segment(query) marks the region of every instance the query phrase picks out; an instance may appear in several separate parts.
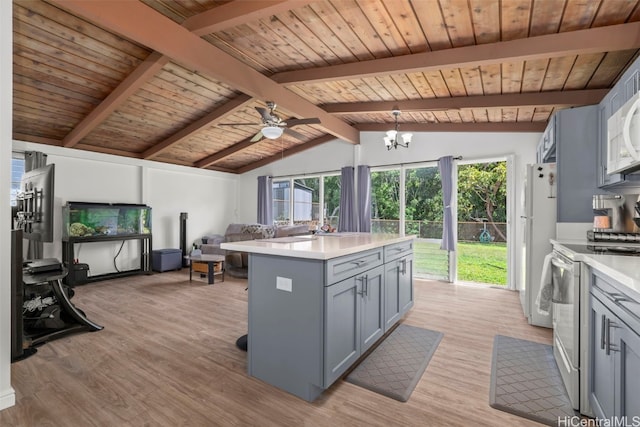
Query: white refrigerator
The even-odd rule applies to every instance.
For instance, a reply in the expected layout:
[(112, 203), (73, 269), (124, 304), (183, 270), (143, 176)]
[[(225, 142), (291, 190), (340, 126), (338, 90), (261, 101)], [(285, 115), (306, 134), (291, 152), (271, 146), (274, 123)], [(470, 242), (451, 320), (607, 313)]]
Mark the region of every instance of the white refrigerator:
[(523, 238), (521, 266), (519, 281), (520, 298), (525, 316), (531, 325), (552, 328), (552, 311), (547, 315), (539, 313), (535, 302), (541, 286), (541, 280), (545, 257), (552, 252), (552, 246), (549, 239), (555, 238), (557, 213), (556, 184), (557, 176), (555, 163), (543, 163), (539, 164), (527, 165), (526, 170), (523, 200), (523, 214), (522, 218), (523, 232)]

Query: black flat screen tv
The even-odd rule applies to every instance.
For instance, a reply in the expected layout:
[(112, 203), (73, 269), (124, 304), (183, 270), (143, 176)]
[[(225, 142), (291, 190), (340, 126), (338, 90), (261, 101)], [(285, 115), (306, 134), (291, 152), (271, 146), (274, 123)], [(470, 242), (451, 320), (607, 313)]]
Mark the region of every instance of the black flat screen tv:
[(17, 203), (16, 228), (23, 230), (23, 238), (35, 241), (48, 242), (53, 242), (54, 185), (55, 167), (54, 163), (40, 168), (25, 172), (21, 180), (20, 191), (17, 195)]

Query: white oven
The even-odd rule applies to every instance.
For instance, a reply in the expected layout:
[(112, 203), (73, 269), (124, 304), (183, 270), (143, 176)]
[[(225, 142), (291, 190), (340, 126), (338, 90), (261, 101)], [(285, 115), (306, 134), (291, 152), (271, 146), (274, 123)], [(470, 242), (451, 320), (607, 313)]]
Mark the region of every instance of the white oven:
[(580, 325), (580, 275), (581, 263), (574, 261), (554, 248), (551, 264), (553, 290), (553, 345), (555, 358), (568, 394), (574, 409), (580, 409)]

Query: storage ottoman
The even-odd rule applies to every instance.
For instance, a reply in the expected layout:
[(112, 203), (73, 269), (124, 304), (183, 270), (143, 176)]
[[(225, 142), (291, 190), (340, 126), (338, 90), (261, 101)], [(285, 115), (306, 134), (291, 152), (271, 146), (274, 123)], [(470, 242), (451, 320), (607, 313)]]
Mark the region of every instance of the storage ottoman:
[(179, 249), (175, 249), (170, 248), (166, 249), (152, 250), (152, 268), (154, 271), (161, 272), (172, 270), (178, 270), (182, 268), (182, 251)]

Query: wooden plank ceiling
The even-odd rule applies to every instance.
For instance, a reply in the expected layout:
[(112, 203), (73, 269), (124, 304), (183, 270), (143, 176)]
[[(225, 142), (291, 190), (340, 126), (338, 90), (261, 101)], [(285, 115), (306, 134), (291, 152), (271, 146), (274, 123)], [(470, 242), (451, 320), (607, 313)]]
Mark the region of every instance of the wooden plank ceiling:
[[(240, 0), (228, 2), (205, 0), (152, 0), (116, 2), (109, 0), (13, 0), (14, 139), (236, 173), (242, 173), (297, 152), (338, 138), (357, 145), (360, 130), (388, 130), (393, 122), (392, 109), (401, 108), (400, 122), (402, 131), (542, 131), (551, 114), (558, 109), (597, 103), (636, 57), (640, 48), (640, 0), (325, 0)], [(296, 126), (278, 138), (250, 141), (263, 127), (257, 108), (267, 108), (267, 100), (277, 103), (275, 114), (283, 120), (317, 118), (321, 123)]]

